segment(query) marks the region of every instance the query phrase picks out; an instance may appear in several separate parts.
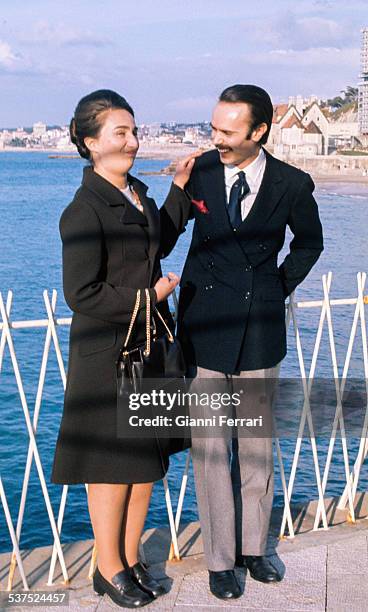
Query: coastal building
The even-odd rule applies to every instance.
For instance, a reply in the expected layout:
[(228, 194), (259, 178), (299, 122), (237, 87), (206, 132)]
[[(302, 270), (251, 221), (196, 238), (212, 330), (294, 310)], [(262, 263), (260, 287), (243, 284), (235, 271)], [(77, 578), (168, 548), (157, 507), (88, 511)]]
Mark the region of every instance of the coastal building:
[(47, 129), (47, 125), (41, 122), (38, 122), (33, 124), (33, 132), (32, 134), (34, 138), (41, 138), (46, 135)]
[(21, 139), (25, 139), (29, 137), (29, 132), (28, 132), (22, 127), (18, 127), (15, 131), (11, 132), (10, 133), (12, 138)]
[(324, 154), (327, 139), (326, 132), (325, 119), (318, 106), (317, 107), (318, 111), (312, 107), (317, 104), (314, 101), (305, 114), (301, 114), (293, 103), (285, 109), (285, 105), (276, 106), (274, 110), (274, 116), (270, 135), (269, 144), (276, 156), (284, 159), (301, 156), (305, 157)]
[(4, 143), (4, 149), (8, 146), (26, 146), (30, 135), (30, 132), (26, 130), (22, 127), (19, 127), (15, 129), (3, 130), (2, 136)]
[(351, 148), (360, 143), (357, 104), (353, 102), (345, 107), (333, 112), (314, 96), (306, 100), (299, 96), (289, 97), (289, 104), (279, 104), (274, 106), (274, 115), (268, 145), (275, 155), (283, 159), (302, 157), (309, 157), (317, 155), (327, 155), (341, 148)]
[(184, 134), (183, 141), (185, 143), (192, 144), (196, 144), (198, 141), (199, 133), (199, 129), (197, 128), (191, 127), (186, 129)]
[(358, 118), (358, 106), (357, 102), (352, 102), (344, 108), (336, 110), (331, 116), (329, 123), (329, 150), (332, 151), (341, 148), (353, 148), (357, 145), (361, 144), (361, 139), (360, 128)]
[(154, 123), (147, 126), (147, 135), (152, 138), (158, 137), (160, 133), (161, 129), (161, 127), (159, 123)]
[(329, 139), (329, 127), (330, 123), (329, 118), (330, 114), (327, 108), (322, 108), (319, 101), (315, 100), (303, 111), (302, 123), (306, 130), (306, 134), (309, 134), (308, 130), (312, 123), (316, 131), (313, 133), (319, 133), (322, 135), (321, 144), (318, 154), (328, 155)]
[(70, 139), (70, 135), (68, 126), (64, 126), (58, 130), (54, 130), (55, 133), (53, 141), (56, 147), (57, 148), (63, 150), (67, 150), (73, 146)]
[(368, 27), (362, 28), (361, 59), (361, 71), (359, 87), (359, 91), (358, 110), (360, 133), (365, 136), (368, 136)]
[(317, 96), (313, 95), (306, 98), (304, 98), (300, 95), (295, 96), (289, 96), (288, 106), (295, 106), (295, 107), (300, 115), (303, 115), (306, 109), (309, 107), (315, 102), (319, 105), (321, 104), (321, 100)]

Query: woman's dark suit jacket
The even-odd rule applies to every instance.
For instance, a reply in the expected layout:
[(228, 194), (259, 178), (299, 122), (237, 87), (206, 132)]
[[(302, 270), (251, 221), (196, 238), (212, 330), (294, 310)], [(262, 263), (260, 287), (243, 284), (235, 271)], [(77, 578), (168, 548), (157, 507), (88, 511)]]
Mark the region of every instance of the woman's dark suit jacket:
[[(87, 483), (91, 482), (122, 483), (148, 482), (161, 479), (168, 468), (168, 453), (156, 439), (137, 440), (118, 437), (116, 423), (116, 361), (125, 338), (136, 298), (137, 289), (149, 288), (153, 307), (158, 297), (153, 287), (161, 275), (160, 257), (167, 255), (173, 247), (183, 223), (183, 211), (188, 205), (183, 191), (173, 184), (166, 201), (171, 201), (170, 214), (163, 208), (159, 211), (153, 199), (147, 196), (147, 187), (135, 177), (128, 177), (140, 198), (145, 214), (138, 211), (117, 188), (87, 167), (84, 171), (82, 184), (70, 205), (64, 210), (60, 222), (60, 229), (63, 245), (63, 280), (65, 299), (73, 313), (70, 335), (70, 349), (64, 409), (55, 455), (52, 477), (54, 483)], [(145, 300), (142, 300), (133, 343), (139, 343), (145, 336)], [(167, 322), (173, 325), (167, 302), (157, 305)]]

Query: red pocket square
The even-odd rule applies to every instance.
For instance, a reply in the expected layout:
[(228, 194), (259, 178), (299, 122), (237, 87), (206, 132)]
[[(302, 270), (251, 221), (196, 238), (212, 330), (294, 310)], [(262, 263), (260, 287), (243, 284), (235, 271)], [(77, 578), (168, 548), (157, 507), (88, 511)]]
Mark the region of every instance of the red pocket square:
[(209, 212), (204, 200), (198, 200), (192, 199), (191, 201), (194, 206), (202, 213), (204, 214), (208, 214)]

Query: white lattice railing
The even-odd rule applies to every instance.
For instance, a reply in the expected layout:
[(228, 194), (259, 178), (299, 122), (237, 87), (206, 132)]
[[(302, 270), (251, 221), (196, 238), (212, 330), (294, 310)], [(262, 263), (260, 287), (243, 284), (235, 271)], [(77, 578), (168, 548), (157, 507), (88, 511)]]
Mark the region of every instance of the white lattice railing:
[[(355, 338), (360, 332), (362, 343), (362, 378), (364, 378), (368, 398), (368, 362), (365, 305), (368, 301), (364, 294), (366, 273), (357, 273), (357, 297), (345, 299), (330, 299), (332, 272), (322, 276), (322, 299), (315, 301), (295, 302), (292, 295), (286, 307), (286, 322), (290, 333), (294, 332), (304, 399), (290, 474), (287, 481), (279, 438), (275, 437), (275, 442), (284, 499), (284, 509), (280, 537), (284, 537), (286, 526), (290, 538), (295, 536), (291, 512), (290, 503), (296, 477), (304, 431), (308, 428), (318, 495), (318, 503), (314, 521), (314, 529), (328, 529), (324, 498), (338, 430), (340, 430), (345, 477), (344, 487), (338, 508), (347, 508), (350, 521), (355, 522), (354, 504), (362, 465), (368, 451), (367, 431), (368, 427), (368, 405), (360, 406), (365, 415), (360, 438), (360, 445), (352, 468), (345, 436), (345, 427), (342, 409), (342, 399), (351, 360)], [(46, 315), (44, 319), (28, 321), (12, 321), (11, 314), (13, 294), (9, 291), (5, 302), (0, 292), (1, 333), (0, 346), (0, 375), (2, 370), (4, 351), (8, 346), (16, 384), (20, 399), (29, 439), (29, 444), (21, 497), (16, 526), (12, 522), (6, 495), (0, 475), (0, 497), (13, 547), (11, 562), (6, 589), (11, 590), (16, 566), (18, 566), (24, 589), (28, 589), (27, 579), (22, 562), (19, 546), (27, 497), (31, 467), (35, 463), (54, 540), (49, 569), (48, 584), (52, 586), (57, 559), (60, 564), (65, 584), (69, 579), (60, 539), (68, 491), (67, 485), (63, 487), (57, 518), (53, 511), (41, 461), (36, 438), (50, 349), (54, 347), (63, 388), (66, 384), (66, 374), (57, 331), (59, 327), (71, 325), (71, 318), (56, 318), (57, 291), (53, 290), (50, 298), (48, 290), (43, 292), (44, 306)], [(323, 331), (327, 325), (332, 376), (335, 384), (336, 398), (336, 407), (325, 465), (322, 473), (319, 458), (310, 404), (310, 396), (316, 372), (317, 359), (320, 351)], [(40, 368), (35, 406), (32, 420), (24, 389), (22, 378), (13, 341), (13, 335), (17, 329), (43, 328), (45, 332), (44, 348)], [(332, 308), (341, 308), (353, 305), (354, 313), (343, 366), (339, 369), (331, 312)], [(308, 373), (297, 319), (297, 310), (319, 308), (320, 316), (311, 358), (311, 364)], [(182, 480), (176, 514), (174, 518), (169, 486), (166, 477), (164, 483), (165, 498), (172, 537), (171, 557), (180, 558), (177, 537), (188, 477), (190, 457), (188, 452)], [(96, 558), (96, 548), (93, 549), (88, 576), (92, 575)]]

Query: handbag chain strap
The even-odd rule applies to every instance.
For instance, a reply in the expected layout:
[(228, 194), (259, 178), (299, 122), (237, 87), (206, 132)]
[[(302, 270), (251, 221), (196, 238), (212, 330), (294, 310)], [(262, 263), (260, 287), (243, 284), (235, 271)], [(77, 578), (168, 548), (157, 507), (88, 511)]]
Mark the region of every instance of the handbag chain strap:
[[(137, 290), (136, 300), (131, 318), (126, 338), (124, 343), (123, 348), (126, 349), (131, 335), (132, 331), (138, 312), (140, 304), (140, 300), (141, 294), (140, 290)], [(128, 354), (128, 350), (124, 350), (123, 354), (126, 355)]]
[(146, 287), (145, 291), (146, 301), (146, 347), (143, 353), (147, 358), (150, 354), (151, 346), (151, 330), (150, 326), (151, 316), (151, 303), (149, 291)]
[[(151, 320), (151, 300), (149, 291), (146, 287), (145, 291), (146, 303), (146, 345), (144, 350), (144, 354), (147, 358), (150, 354), (151, 348), (151, 328), (150, 324)], [(125, 341), (123, 347), (123, 353), (125, 357), (130, 352), (126, 350), (128, 345), (133, 328), (136, 320), (140, 305), (141, 293), (140, 288), (137, 292), (136, 300)], [(155, 312), (161, 321), (168, 333), (168, 338), (171, 343), (174, 343), (174, 336), (157, 308), (154, 308)]]
[(157, 308), (155, 308), (155, 312), (163, 324), (166, 329), (168, 334), (168, 338), (171, 343), (175, 342), (174, 341), (174, 337), (170, 329), (166, 323), (164, 319), (161, 314)]

